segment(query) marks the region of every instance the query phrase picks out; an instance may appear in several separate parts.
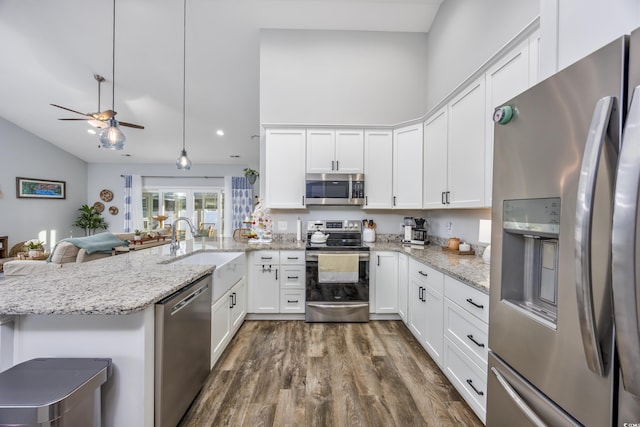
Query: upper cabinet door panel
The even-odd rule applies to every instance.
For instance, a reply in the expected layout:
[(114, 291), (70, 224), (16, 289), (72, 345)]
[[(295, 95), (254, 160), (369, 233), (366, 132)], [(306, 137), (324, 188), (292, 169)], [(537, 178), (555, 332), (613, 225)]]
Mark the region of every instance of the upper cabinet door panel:
[(364, 173), (364, 130), (337, 130), (335, 134), (335, 159), (336, 161), (335, 172), (342, 173)]
[(467, 87), (465, 91), (451, 101), (449, 105), (448, 160), (448, 182), (450, 207), (481, 207), (484, 203), (485, 177), (485, 134), (486, 112), (484, 76)]
[(324, 129), (307, 129), (307, 150), (306, 167), (307, 173), (331, 173), (335, 171), (335, 131)]
[(392, 187), (393, 173), (393, 134), (391, 130), (367, 130), (365, 133), (365, 163), (364, 167), (365, 179), (365, 204), (364, 209), (392, 209), (393, 185)]
[(422, 183), (423, 161), (423, 124), (418, 124), (405, 127), (394, 130), (394, 157), (393, 162), (394, 168), (393, 177), (393, 207), (397, 209), (415, 208), (422, 209)]
[(305, 182), (305, 129), (268, 129), (266, 134), (265, 153), (265, 198), (267, 207), (271, 208), (294, 209), (304, 208)]
[(447, 157), (448, 135), (448, 115), (447, 106), (431, 116), (425, 123), (424, 132), (424, 161), (423, 202), (423, 207), (429, 209), (435, 209), (447, 207), (445, 203), (446, 198), (444, 192), (448, 190), (447, 179)]

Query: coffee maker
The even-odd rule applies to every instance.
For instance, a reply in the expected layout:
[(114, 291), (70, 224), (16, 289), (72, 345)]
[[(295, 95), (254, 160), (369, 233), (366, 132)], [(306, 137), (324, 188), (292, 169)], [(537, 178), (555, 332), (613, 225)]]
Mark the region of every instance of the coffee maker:
[(424, 218), (404, 217), (404, 238), (401, 242), (416, 245), (425, 245), (429, 243), (427, 239), (428, 233), (427, 234), (428, 222)]

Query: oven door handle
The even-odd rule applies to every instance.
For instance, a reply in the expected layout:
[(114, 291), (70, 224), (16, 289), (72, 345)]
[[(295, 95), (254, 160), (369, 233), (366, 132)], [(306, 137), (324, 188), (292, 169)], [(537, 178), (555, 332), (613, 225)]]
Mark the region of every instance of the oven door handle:
[(313, 303), (307, 302), (307, 306), (311, 307), (322, 308), (330, 309), (335, 308), (360, 308), (369, 307), (368, 303), (345, 304), (325, 304)]
[(323, 252), (316, 251), (312, 253), (307, 252), (305, 257), (306, 261), (318, 261), (318, 254), (333, 254), (331, 255), (339, 254), (357, 254), (360, 261), (365, 260), (369, 260), (371, 255), (367, 252), (340, 251), (321, 251)]

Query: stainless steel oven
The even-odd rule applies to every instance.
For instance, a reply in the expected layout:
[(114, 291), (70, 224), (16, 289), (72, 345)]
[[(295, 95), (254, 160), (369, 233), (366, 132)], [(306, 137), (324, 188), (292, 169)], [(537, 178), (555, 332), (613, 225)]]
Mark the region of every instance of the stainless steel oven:
[[(362, 245), (361, 226), (360, 221), (338, 220), (336, 221), (310, 221), (307, 228), (308, 236), (306, 254), (306, 300), (305, 321), (310, 322), (369, 322), (369, 248)], [(322, 263), (338, 261), (338, 266), (352, 265), (344, 269), (333, 270), (330, 276), (324, 275)], [(318, 244), (312, 242), (311, 236), (316, 231), (320, 231), (327, 235), (326, 242)]]

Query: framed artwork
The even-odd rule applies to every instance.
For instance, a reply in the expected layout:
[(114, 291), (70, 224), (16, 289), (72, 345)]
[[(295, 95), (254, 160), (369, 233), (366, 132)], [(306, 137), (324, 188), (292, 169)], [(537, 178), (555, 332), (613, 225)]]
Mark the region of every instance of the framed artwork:
[(55, 181), (51, 180), (16, 177), (16, 192), (17, 198), (59, 199), (66, 199), (66, 181)]

